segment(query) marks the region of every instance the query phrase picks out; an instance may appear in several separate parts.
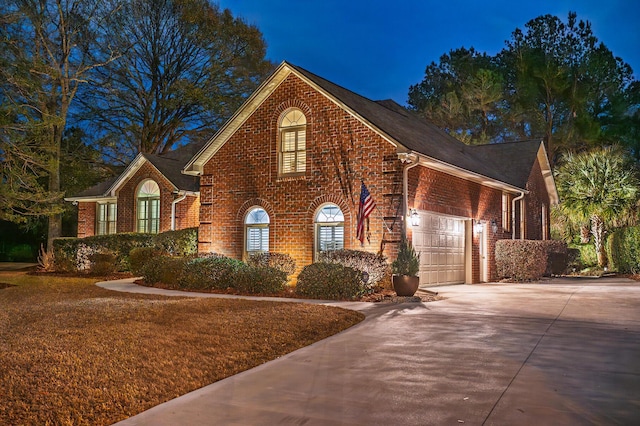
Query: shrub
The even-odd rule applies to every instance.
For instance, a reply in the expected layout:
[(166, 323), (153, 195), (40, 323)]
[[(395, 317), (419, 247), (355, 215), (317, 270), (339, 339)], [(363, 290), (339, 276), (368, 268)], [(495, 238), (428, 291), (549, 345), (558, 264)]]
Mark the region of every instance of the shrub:
[(304, 267), (298, 277), (296, 288), (296, 292), (302, 296), (312, 298), (339, 300), (350, 300), (366, 294), (367, 291), (363, 282), (361, 272), (349, 267), (334, 263), (329, 263), (319, 262)]
[(338, 264), (355, 269), (363, 274), (363, 281), (365, 282), (367, 289), (372, 291), (375, 286), (383, 279), (389, 270), (389, 266), (384, 256), (368, 252), (356, 250), (340, 249), (342, 250), (328, 251), (322, 252), (319, 257), (319, 262)]
[(235, 274), (234, 279), (234, 285), (239, 291), (256, 294), (277, 294), (284, 290), (287, 282), (287, 275), (284, 271), (270, 267), (246, 265), (238, 270)]
[(245, 264), (238, 260), (222, 256), (215, 257), (193, 258), (186, 263), (183, 274), (179, 281), (181, 287), (189, 289), (220, 289), (224, 290), (230, 287), (234, 287), (234, 278), (237, 271)]
[(570, 244), (569, 246), (570, 248), (578, 250), (579, 254), (577, 261), (576, 269), (582, 269), (590, 267), (597, 266), (597, 256), (594, 245), (590, 243), (586, 244)]
[(135, 275), (141, 276), (144, 275), (144, 271), (146, 266), (153, 258), (164, 255), (165, 253), (153, 247), (138, 247), (131, 250), (128, 257), (129, 268), (131, 272)]
[(568, 248), (566, 242), (558, 240), (545, 240), (540, 242), (543, 246), (547, 254), (547, 266), (545, 272), (545, 276), (558, 275), (564, 274), (566, 272), (568, 264)]
[(159, 234), (153, 237), (153, 245), (173, 256), (188, 256), (197, 254), (198, 246), (198, 228), (188, 228), (188, 229), (169, 231)]
[(143, 275), (145, 282), (152, 284), (161, 283), (166, 285), (171, 288), (179, 288), (181, 280), (183, 276), (188, 259), (183, 257), (173, 257), (164, 255), (154, 257), (147, 262), (143, 268)]
[(419, 254), (416, 254), (412, 244), (404, 237), (403, 237), (400, 243), (397, 258), (392, 264), (392, 269), (394, 274), (413, 276), (417, 276), (419, 269)]
[(538, 280), (544, 275), (547, 268), (547, 252), (543, 241), (523, 240), (500, 240), (496, 242), (496, 262), (497, 274), (499, 278), (507, 278), (517, 281), (533, 281)]
[(617, 230), (610, 235), (606, 243), (607, 255), (611, 269), (616, 270), (621, 273), (630, 273), (635, 274), (640, 273), (640, 226), (628, 227)]
[(96, 275), (104, 276), (109, 275), (115, 272), (116, 268), (115, 261), (116, 263), (116, 258), (114, 254), (110, 253), (95, 253), (89, 256), (90, 266), (89, 270), (91, 274)]
[(290, 255), (281, 253), (271, 252), (266, 252), (264, 253), (259, 253), (253, 254), (248, 258), (247, 263), (249, 265), (259, 267), (268, 267), (277, 269), (283, 272), (288, 276), (294, 273), (296, 268), (296, 262)]

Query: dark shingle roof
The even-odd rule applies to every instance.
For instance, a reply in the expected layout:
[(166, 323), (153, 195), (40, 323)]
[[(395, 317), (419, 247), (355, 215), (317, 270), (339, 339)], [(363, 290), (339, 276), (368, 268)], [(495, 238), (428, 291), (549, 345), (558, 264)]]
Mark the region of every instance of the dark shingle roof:
[[(203, 145), (205, 143), (202, 142), (198, 143), (192, 143), (179, 147), (176, 149), (163, 154), (143, 154), (141, 155), (162, 173), (174, 186), (180, 190), (195, 192), (199, 191), (199, 181), (197, 177), (193, 176), (188, 176), (181, 173), (182, 168)], [(85, 190), (71, 198), (94, 197), (106, 196), (109, 190), (120, 178), (122, 174), (119, 175)]]
[[(392, 100), (380, 101), (376, 102), (359, 95), (320, 77), (304, 69), (288, 63), (291, 67), (343, 103), (383, 132), (410, 150), (475, 173), (506, 183), (511, 183), (512, 179), (509, 175), (505, 174), (506, 168), (487, 157), (478, 155), (473, 146), (468, 146), (448, 134), (443, 130), (428, 122), (417, 114), (407, 110)], [(500, 152), (500, 147), (495, 150)], [(512, 152), (508, 150), (505, 154)]]
[(535, 139), (533, 140), (528, 140), (504, 143), (481, 145), (471, 147), (479, 157), (488, 163), (493, 164), (493, 167), (498, 168), (506, 179), (506, 183), (525, 189), (528, 179), (540, 148), (541, 140)]

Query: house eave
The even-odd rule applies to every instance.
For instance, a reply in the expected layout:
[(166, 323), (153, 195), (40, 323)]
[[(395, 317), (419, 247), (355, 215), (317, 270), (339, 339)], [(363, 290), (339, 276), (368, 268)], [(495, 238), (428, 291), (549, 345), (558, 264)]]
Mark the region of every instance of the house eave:
[(106, 203), (117, 202), (117, 196), (89, 196), (87, 197), (65, 197), (64, 200), (68, 202), (76, 203), (81, 202), (89, 202)]

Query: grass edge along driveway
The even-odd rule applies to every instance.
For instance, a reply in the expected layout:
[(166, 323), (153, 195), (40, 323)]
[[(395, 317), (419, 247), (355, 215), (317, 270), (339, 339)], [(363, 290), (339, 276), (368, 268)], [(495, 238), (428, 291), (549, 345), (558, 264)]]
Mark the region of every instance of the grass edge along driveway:
[(251, 368), (342, 331), (363, 320), (363, 314), (334, 307), (303, 304), (220, 299), (179, 298), (112, 292), (95, 286), (96, 279), (28, 275), (22, 272), (0, 272), (0, 282), (16, 285), (0, 290), (0, 424), (107, 425), (129, 417), (178, 396)]

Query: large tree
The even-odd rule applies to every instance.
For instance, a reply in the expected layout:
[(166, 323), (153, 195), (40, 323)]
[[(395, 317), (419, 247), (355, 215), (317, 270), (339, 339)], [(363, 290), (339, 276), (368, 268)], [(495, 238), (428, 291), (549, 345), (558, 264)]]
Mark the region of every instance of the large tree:
[(628, 133), (633, 129), (627, 125), (633, 112), (633, 100), (638, 89), (630, 67), (597, 40), (589, 23), (578, 19), (575, 13), (569, 13), (566, 23), (552, 15), (541, 16), (528, 22), (524, 30), (516, 29), (500, 53), (492, 57), (471, 49), (460, 48), (441, 58), (439, 64), (433, 63), (427, 67), (423, 81), (411, 87), (409, 93), (409, 103), (414, 109), (424, 112), (428, 118), (462, 140), (471, 143), (531, 138), (544, 139), (553, 162), (563, 151), (603, 145), (619, 141), (630, 144), (636, 139)]
[(86, 122), (99, 138), (114, 160), (125, 162), (138, 152), (163, 153), (178, 145), (208, 137), (234, 112), (272, 68), (272, 64), (265, 60), (266, 45), (258, 29), (231, 15), (228, 10), (222, 11), (208, 0), (129, 0), (124, 7), (125, 12), (110, 23), (110, 46), (125, 53), (118, 59), (93, 73), (90, 86), (82, 98)]
[(611, 228), (615, 221), (627, 215), (629, 211), (636, 203), (640, 194), (640, 184), (637, 167), (631, 160), (627, 153), (618, 147), (603, 147), (576, 154), (570, 152), (566, 154), (556, 172), (557, 189), (561, 200), (561, 212), (570, 222), (579, 223), (589, 223), (598, 259), (599, 266), (606, 266), (606, 257), (604, 247), (605, 234)]
[(110, 2), (98, 2), (89, 0), (6, 0), (0, 4), (0, 86), (2, 107), (4, 116), (0, 137), (0, 184), (1, 218), (16, 221), (24, 220), (30, 215), (48, 215), (48, 248), (51, 249), (52, 240), (61, 234), (62, 195), (60, 173), (61, 151), (63, 136), (77, 93), (90, 71), (115, 59), (114, 53), (108, 52), (103, 58), (95, 58), (94, 51), (103, 40), (105, 18), (118, 9)]

